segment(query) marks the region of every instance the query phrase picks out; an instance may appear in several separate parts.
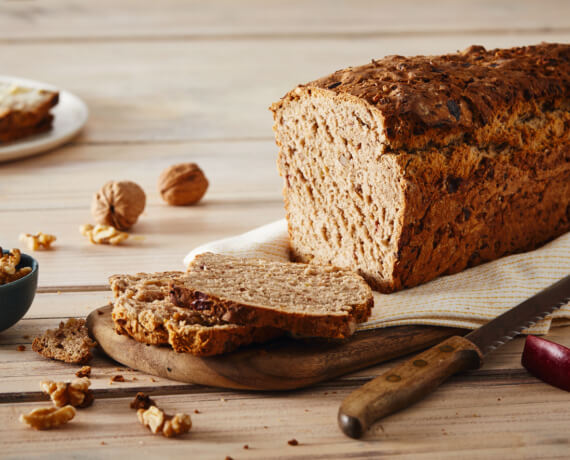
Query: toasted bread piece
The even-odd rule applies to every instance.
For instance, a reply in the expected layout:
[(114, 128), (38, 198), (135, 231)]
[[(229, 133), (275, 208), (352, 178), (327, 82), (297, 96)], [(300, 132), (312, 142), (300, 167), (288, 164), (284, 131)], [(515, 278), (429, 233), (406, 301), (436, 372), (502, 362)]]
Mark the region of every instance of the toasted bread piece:
[(55, 106), (59, 100), (59, 93), (55, 91), (18, 86), (11, 83), (0, 82), (0, 131), (4, 132), (37, 126), (45, 119), (51, 108)]
[(157, 345), (170, 344), (175, 351), (190, 353), (199, 356), (208, 356), (232, 351), (241, 346), (256, 342), (263, 342), (282, 334), (284, 332), (274, 328), (259, 328), (246, 325), (231, 324), (186, 308), (181, 308), (171, 303), (169, 296), (169, 287), (170, 283), (186, 276), (183, 272), (163, 272), (159, 273), (140, 273), (136, 275), (114, 275), (109, 279), (115, 298), (112, 315), (117, 333), (128, 335), (139, 342)]
[(346, 338), (355, 331), (357, 322), (363, 322), (369, 317), (373, 302), (372, 291), (363, 279), (353, 271), (335, 267), (270, 261), (263, 259), (246, 259), (210, 253), (198, 255), (189, 267), (185, 278), (171, 281), (171, 299), (174, 304), (222, 321), (261, 327), (268, 326), (275, 327), (303, 336), (334, 338)]
[(34, 338), (32, 345), (32, 349), (45, 357), (62, 361), (69, 363), (78, 363), (83, 364), (89, 361), (92, 357), (90, 349), (98, 344), (88, 336), (86, 324), (84, 319), (79, 319), (71, 318), (66, 322), (60, 322), (58, 329), (49, 329), (41, 336)]

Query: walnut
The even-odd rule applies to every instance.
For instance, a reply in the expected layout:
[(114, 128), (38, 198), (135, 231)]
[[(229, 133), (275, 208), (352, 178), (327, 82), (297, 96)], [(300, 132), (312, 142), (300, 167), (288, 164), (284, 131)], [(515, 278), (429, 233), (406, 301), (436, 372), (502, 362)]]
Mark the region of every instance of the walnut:
[(32, 271), (32, 267), (23, 267), (18, 269), (17, 267), (20, 263), (21, 259), (21, 253), (19, 249), (13, 249), (7, 254), (2, 254), (2, 249), (0, 246), (0, 285), (15, 281), (27, 275)]
[(76, 413), (75, 409), (70, 404), (61, 408), (54, 407), (46, 408), (38, 408), (33, 410), (28, 414), (20, 414), (20, 421), (29, 425), (33, 428), (39, 430), (44, 430), (53, 428), (66, 423), (73, 419)]
[(159, 191), (163, 199), (170, 205), (188, 205), (197, 203), (204, 195), (207, 189), (209, 184), (202, 170), (194, 163), (183, 163), (171, 166), (163, 171), (159, 178)]
[(87, 236), (92, 244), (104, 244), (117, 245), (126, 240), (129, 236), (128, 234), (120, 231), (113, 227), (99, 224), (95, 225), (85, 224), (80, 227), (80, 232), (83, 236)]
[(91, 383), (88, 378), (84, 377), (82, 378), (76, 379), (72, 382), (63, 382), (43, 381), (39, 384), (44, 392), (45, 393), (49, 394), (53, 402), (56, 407), (62, 407), (68, 405), (81, 408), (87, 407), (91, 405), (93, 401), (93, 393), (88, 389)]
[(80, 378), (83, 377), (89, 377), (91, 374), (91, 366), (82, 366), (75, 374), (76, 376)]
[(137, 410), (142, 409), (147, 410), (152, 406), (156, 406), (155, 402), (147, 395), (142, 392), (138, 392), (135, 397), (133, 401), (130, 403), (130, 407)]
[(163, 411), (154, 405), (145, 410), (141, 408), (137, 410), (137, 416), (141, 424), (149, 428), (153, 434), (157, 434), (161, 432), (165, 437), (173, 437), (188, 432), (192, 425), (190, 416), (186, 414), (177, 414), (173, 416), (166, 415)]
[(128, 181), (109, 181), (94, 195), (91, 208), (92, 214), (97, 222), (103, 225), (108, 225), (120, 230), (127, 230), (136, 223), (138, 218), (145, 208), (146, 200), (146, 196), (142, 188), (134, 182)]
[(155, 406), (150, 406), (147, 410), (143, 409), (137, 409), (137, 416), (141, 424), (149, 428), (152, 433), (156, 434), (161, 431), (165, 420), (165, 416), (164, 412)]
[(51, 249), (51, 244), (56, 241), (56, 236), (39, 232), (34, 235), (26, 233), (20, 234), (19, 239), (21, 242), (25, 242), (30, 250), (36, 251), (40, 249)]
[(189, 415), (185, 414), (176, 414), (171, 418), (166, 420), (162, 429), (162, 432), (165, 437), (174, 437), (181, 434), (187, 433), (190, 429), (192, 425), (191, 419)]

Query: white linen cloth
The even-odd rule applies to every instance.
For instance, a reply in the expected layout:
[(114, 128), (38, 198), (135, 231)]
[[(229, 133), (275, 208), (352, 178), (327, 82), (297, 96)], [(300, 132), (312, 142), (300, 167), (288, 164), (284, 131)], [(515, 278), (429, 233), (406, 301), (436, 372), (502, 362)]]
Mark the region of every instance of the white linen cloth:
[[(359, 325), (359, 330), (379, 328), (398, 325), (434, 325), (475, 329), (570, 273), (570, 232), (536, 250), (506, 257), (448, 276), (441, 277), (419, 286), (390, 294), (374, 293), (374, 307), (369, 321)], [(198, 253), (209, 252), (245, 257), (257, 257), (280, 261), (289, 261), (289, 242), (286, 219), (282, 219), (240, 235), (205, 244), (194, 249), (183, 260), (187, 266)], [(533, 334), (546, 334), (554, 320), (557, 325), (570, 324), (570, 302), (525, 332)]]

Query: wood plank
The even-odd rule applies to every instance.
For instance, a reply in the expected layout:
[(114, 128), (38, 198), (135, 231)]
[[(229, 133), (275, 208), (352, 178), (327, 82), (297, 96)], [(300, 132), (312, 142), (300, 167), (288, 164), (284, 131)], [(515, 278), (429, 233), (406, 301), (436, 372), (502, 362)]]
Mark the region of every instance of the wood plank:
[(272, 119), (267, 107), (300, 82), (306, 82), (346, 66), (362, 64), (389, 54), (433, 54), (455, 51), (476, 43), (491, 47), (501, 47), (550, 41), (570, 42), (570, 33), (545, 33), (519, 35), (465, 35), (425, 37), (411, 36), (348, 39), (296, 40), (226, 40), (191, 42), (177, 40), (130, 42), (44, 43), (0, 45), (4, 68), (12, 74), (45, 81), (74, 92), (85, 100), (91, 112), (86, 129), (77, 142), (142, 142), (226, 139), (272, 139)]
[[(3, 2), (0, 18), (0, 38), (6, 41), (85, 39), (154, 39), (162, 37), (211, 38), (223, 36), (300, 36), (383, 34), (410, 32), (450, 32), (469, 33), (475, 31), (501, 30), (505, 32), (559, 28), (568, 28), (569, 4), (563, 0), (551, 0), (539, 3), (527, 0), (517, 2), (484, 0), (475, 3), (468, 0), (429, 2), (410, 0), (395, 2), (387, 0), (378, 1), (362, 0), (347, 2), (337, 0), (332, 2), (295, 0), (291, 1), (279, 0), (271, 3), (271, 7), (261, 0), (247, 0), (237, 3), (231, 0), (217, 0), (212, 2), (164, 0), (159, 3), (151, 1), (124, 0), (120, 2), (101, 0), (95, 3), (65, 0), (52, 1), (47, 5), (37, 1)], [(136, 20), (132, 19), (136, 10)]]
[(11, 211), (2, 212), (2, 225), (0, 239), (4, 248), (23, 247), (17, 238), (21, 232), (34, 233), (40, 231), (56, 235), (58, 239), (51, 251), (37, 251), (32, 254), (39, 262), (39, 284), (40, 288), (55, 287), (62, 290), (66, 287), (92, 285), (101, 286), (106, 285), (108, 276), (117, 273), (146, 271), (185, 270), (182, 260), (188, 251), (201, 244), (221, 238), (239, 234), (283, 217), (284, 213), (282, 202), (231, 202), (207, 200), (201, 205), (190, 207), (172, 207), (165, 205), (150, 205), (132, 230), (133, 237), (119, 246), (93, 245), (79, 233), (79, 225), (93, 221), (87, 204), (81, 209), (30, 210), (25, 212)]
[[(3, 164), (0, 170), (0, 211), (13, 210), (88, 209), (94, 193), (109, 180), (129, 179), (139, 183), (146, 192), (148, 206), (165, 206), (159, 195), (157, 184), (159, 174), (166, 167), (176, 163), (195, 162), (203, 169), (210, 183), (208, 191), (203, 201), (205, 205), (209, 203), (282, 202), (282, 181), (277, 172), (276, 162), (277, 148), (273, 140), (264, 141), (137, 144), (91, 145), (70, 145), (47, 154), (21, 161)], [(0, 241), (5, 233), (0, 228)]]
[[(0, 396), (0, 403), (4, 399), (13, 400), (16, 394), (32, 393), (20, 398), (39, 397), (38, 386), (41, 379), (69, 380), (79, 366), (67, 364), (45, 359), (32, 351), (30, 345), (34, 336), (41, 334), (45, 329), (57, 327), (59, 322), (69, 317), (84, 317), (94, 307), (108, 301), (110, 294), (109, 290), (100, 292), (44, 293), (37, 294), (33, 304), (25, 318), (9, 329), (0, 334), (0, 387), (6, 396)], [(474, 386), (491, 384), (500, 385), (529, 384), (536, 380), (521, 367), (520, 359), (524, 342), (524, 338), (517, 338), (499, 349), (488, 357), (481, 369), (461, 375), (457, 379), (467, 382)], [(138, 388), (158, 388), (161, 392), (178, 391), (194, 391), (195, 385), (182, 385), (176, 382), (154, 377), (155, 382), (151, 381), (151, 376), (138, 372), (130, 371), (97, 352), (92, 363), (95, 378), (94, 388), (102, 390), (105, 395), (119, 387), (132, 392)], [(323, 384), (322, 388), (334, 388), (349, 385), (356, 386), (364, 383), (399, 361), (370, 367)], [(570, 327), (552, 328), (547, 338), (570, 347)], [(124, 383), (109, 384), (109, 377), (121, 372), (129, 380)], [(26, 351), (17, 351), (17, 346), (22, 344), (26, 346)]]
[[(146, 455), (167, 457), (191, 450), (193, 458), (223, 458), (228, 455), (234, 458), (297, 458), (378, 458), (385, 455), (406, 458), (545, 458), (564, 457), (567, 453), (567, 428), (570, 418), (566, 393), (539, 383), (524, 385), (488, 385), (477, 387), (453, 380), (413, 407), (389, 417), (376, 425), (362, 441), (350, 440), (342, 435), (336, 425), (336, 414), (339, 404), (352, 388), (340, 388), (334, 392), (323, 392), (321, 387), (291, 393), (255, 394), (246, 392), (222, 393), (197, 393), (157, 396), (156, 402), (168, 412), (188, 412), (194, 421), (190, 434), (174, 440), (153, 436), (137, 423), (135, 414), (128, 406), (130, 398), (96, 399), (93, 407), (78, 411), (77, 417), (64, 428), (38, 433), (20, 425), (18, 415), (39, 405), (34, 403), (0, 405), (0, 413), (6, 422), (0, 428), (0, 446), (5, 458), (42, 456), (60, 452), (62, 447), (78, 456), (87, 455), (94, 457), (128, 455), (144, 446)], [(294, 438), (299, 442), (299, 446), (288, 446), (287, 441)], [(250, 449), (242, 449), (246, 443)]]

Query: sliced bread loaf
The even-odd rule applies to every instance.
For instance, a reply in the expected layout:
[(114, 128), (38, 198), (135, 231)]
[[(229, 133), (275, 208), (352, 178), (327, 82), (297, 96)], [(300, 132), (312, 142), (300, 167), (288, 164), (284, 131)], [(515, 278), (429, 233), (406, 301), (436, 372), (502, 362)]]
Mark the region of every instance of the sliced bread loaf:
[(112, 315), (117, 333), (127, 335), (142, 343), (160, 345), (169, 343), (176, 352), (187, 352), (195, 355), (206, 356), (232, 351), (240, 346), (256, 342), (263, 342), (282, 334), (282, 331), (272, 328), (260, 328), (231, 324), (196, 311), (174, 305), (169, 301), (169, 283), (185, 277), (184, 272), (163, 272), (161, 273), (140, 273), (136, 275), (114, 275), (109, 279), (115, 298)]
[(276, 262), (260, 259), (245, 259), (209, 253), (198, 255), (189, 267), (186, 277), (171, 281), (171, 299), (174, 304), (220, 321), (263, 327), (270, 326), (283, 329), (299, 335), (317, 337), (344, 338), (349, 336), (355, 331), (356, 323), (367, 320), (373, 305), (373, 296), (370, 288), (362, 278), (352, 271), (331, 266), (324, 266)]
[(512, 253), (530, 250), (570, 230), (570, 44), (542, 44), (537, 46), (490, 50), (475, 46), (457, 54), (438, 56), (390, 56), (359, 67), (350, 67), (294, 89), (273, 106), (276, 140), (279, 147), (278, 169), (284, 180), (284, 192), (292, 254), (297, 261), (354, 268), (376, 289), (388, 292), (409, 287)]

